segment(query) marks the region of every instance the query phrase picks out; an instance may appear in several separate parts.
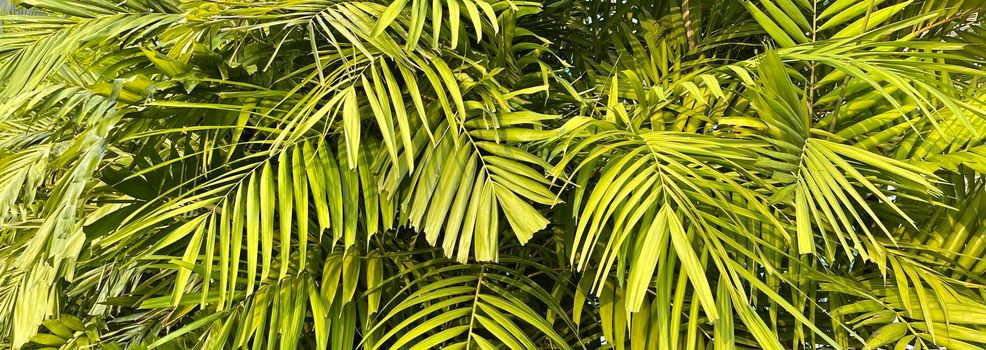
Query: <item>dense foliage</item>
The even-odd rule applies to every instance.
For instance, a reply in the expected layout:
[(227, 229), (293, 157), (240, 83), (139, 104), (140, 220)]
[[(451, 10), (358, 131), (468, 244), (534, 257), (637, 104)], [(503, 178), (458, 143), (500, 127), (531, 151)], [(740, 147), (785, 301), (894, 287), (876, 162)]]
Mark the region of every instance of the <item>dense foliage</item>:
[(474, 349), (919, 348), (978, 349), (986, 344), (986, 86), (986, 33), (979, 0), (265, 0), (21, 0), (2, 21), (0, 40), (0, 348), (339, 349)]

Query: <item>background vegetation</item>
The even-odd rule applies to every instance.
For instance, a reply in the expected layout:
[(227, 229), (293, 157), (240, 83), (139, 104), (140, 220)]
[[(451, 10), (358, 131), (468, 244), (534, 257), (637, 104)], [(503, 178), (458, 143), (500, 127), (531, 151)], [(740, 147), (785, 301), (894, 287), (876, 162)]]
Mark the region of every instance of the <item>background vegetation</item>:
[(245, 347), (256, 349), (472, 349), (921, 348), (978, 349), (986, 345), (986, 193), (986, 144), (983, 0), (619, 0), (20, 0), (17, 14), (2, 17), (0, 43), (0, 348), (203, 349)]

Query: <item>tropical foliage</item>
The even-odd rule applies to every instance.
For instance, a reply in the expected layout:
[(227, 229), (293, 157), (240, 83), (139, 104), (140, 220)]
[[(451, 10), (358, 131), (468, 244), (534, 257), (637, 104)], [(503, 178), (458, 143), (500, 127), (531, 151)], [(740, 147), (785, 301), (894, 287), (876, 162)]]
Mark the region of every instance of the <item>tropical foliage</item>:
[(0, 348), (269, 349), (596, 349), (797, 348), (978, 349), (986, 344), (986, 114), (984, 1), (972, 0), (392, 0), (19, 0), (0, 29)]

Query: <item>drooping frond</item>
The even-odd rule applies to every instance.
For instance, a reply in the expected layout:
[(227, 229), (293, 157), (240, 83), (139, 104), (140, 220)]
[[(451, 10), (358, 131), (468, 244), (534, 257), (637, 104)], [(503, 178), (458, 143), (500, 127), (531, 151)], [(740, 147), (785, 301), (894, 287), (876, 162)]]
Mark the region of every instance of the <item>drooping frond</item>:
[(20, 0), (0, 15), (0, 316), (0, 347), (23, 348), (541, 349), (850, 348), (966, 349), (986, 346), (984, 179), (986, 148), (983, 0), (871, 1), (748, 0), (736, 1), (272, 0), (268, 1)]

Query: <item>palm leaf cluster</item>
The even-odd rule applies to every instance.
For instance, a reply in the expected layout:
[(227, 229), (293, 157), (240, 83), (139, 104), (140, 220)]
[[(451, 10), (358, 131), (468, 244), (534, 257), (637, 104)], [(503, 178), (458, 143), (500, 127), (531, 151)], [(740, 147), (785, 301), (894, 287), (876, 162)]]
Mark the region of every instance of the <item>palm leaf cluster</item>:
[(980, 0), (619, 0), (222, 0), (19, 0), (0, 21), (0, 333), (1, 348), (212, 349), (598, 349), (797, 348), (976, 349), (986, 346), (986, 140), (986, 29)]

